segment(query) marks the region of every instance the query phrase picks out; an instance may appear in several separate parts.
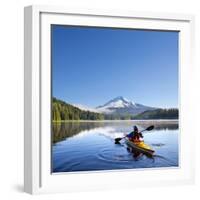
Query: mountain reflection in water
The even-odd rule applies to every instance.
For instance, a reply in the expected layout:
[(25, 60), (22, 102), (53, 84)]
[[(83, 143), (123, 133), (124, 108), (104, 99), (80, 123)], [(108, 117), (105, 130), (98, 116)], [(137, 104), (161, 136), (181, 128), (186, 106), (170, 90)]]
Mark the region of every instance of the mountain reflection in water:
[(77, 122), (73, 122), (53, 123), (52, 126), (52, 142), (55, 143), (66, 139), (70, 137), (72, 137), (82, 132), (83, 131), (88, 131), (94, 129), (103, 127), (104, 128), (113, 126), (117, 128), (122, 127), (124, 132), (124, 130), (125, 126), (127, 130), (123, 133), (126, 134), (133, 130), (132, 129), (133, 126), (136, 125), (142, 130), (149, 126), (150, 125), (154, 125), (156, 131), (157, 130), (174, 130), (178, 129), (178, 123), (175, 121), (168, 122), (152, 121), (141, 121), (137, 122), (133, 121), (125, 121), (119, 122), (121, 121), (111, 122), (100, 122), (102, 121), (96, 122), (88, 122), (78, 121)]
[[(178, 122), (176, 121), (114, 121), (84, 122), (81, 121), (77, 122), (52, 123), (52, 172), (67, 172), (103, 170), (126, 169), (161, 167), (175, 167), (179, 166), (178, 135), (179, 137)], [(127, 147), (125, 140), (121, 139), (120, 144), (115, 144), (115, 138), (124, 136), (133, 130), (133, 125), (137, 125), (139, 130), (145, 129), (152, 124), (156, 127), (151, 131), (143, 132), (144, 139), (145, 143), (151, 146), (155, 152), (152, 158), (140, 152), (130, 151)]]

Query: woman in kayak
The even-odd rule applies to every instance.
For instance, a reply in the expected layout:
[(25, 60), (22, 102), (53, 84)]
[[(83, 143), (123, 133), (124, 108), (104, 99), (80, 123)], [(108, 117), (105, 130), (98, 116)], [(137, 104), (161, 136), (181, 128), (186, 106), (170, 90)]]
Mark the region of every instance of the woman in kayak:
[(130, 133), (126, 136), (130, 139), (129, 140), (135, 143), (143, 141), (140, 139), (144, 137), (143, 136), (142, 133), (139, 132), (137, 126), (132, 127), (135, 129)]

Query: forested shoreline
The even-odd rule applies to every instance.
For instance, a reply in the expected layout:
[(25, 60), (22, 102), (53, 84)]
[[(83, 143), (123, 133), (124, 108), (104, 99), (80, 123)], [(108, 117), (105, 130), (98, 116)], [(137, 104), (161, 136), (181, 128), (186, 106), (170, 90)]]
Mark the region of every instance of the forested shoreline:
[(149, 111), (146, 111), (135, 116), (134, 119), (178, 119), (178, 114), (179, 116), (178, 109), (172, 108), (170, 109), (157, 109)]
[(86, 111), (80, 109), (54, 97), (52, 99), (52, 120), (55, 122), (63, 121), (84, 120), (129, 120), (156, 119), (178, 119), (178, 109), (157, 109), (149, 111), (146, 111), (135, 116), (127, 114), (122, 115), (97, 113), (96, 112)]
[(103, 114), (88, 111), (84, 111), (63, 101), (55, 98), (56, 97), (53, 97), (52, 104), (52, 117), (53, 121), (57, 121), (74, 120), (103, 120), (104, 118)]

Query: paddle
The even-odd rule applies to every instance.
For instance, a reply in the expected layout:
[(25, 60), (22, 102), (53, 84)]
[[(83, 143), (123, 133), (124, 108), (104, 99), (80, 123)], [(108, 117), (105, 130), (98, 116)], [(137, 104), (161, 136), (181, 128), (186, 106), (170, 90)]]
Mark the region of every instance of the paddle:
[[(145, 129), (139, 132), (141, 133), (145, 131), (150, 131), (155, 128), (154, 127), (153, 125), (151, 126), (150, 126)], [(121, 138), (115, 138), (115, 142), (116, 144), (120, 142), (119, 141), (125, 138), (127, 136), (125, 136)]]

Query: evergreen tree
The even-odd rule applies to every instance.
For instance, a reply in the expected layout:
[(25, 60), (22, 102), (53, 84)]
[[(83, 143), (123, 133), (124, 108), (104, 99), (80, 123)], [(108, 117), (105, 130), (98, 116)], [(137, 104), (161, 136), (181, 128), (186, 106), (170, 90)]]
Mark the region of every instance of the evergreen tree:
[(104, 119), (104, 115), (103, 114), (87, 111), (80, 110), (80, 109), (76, 107), (66, 103), (66, 102), (59, 100), (55, 98), (53, 98), (52, 107), (52, 115), (53, 121), (70, 120), (102, 120)]

